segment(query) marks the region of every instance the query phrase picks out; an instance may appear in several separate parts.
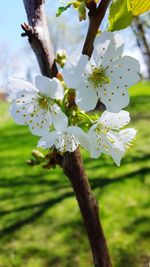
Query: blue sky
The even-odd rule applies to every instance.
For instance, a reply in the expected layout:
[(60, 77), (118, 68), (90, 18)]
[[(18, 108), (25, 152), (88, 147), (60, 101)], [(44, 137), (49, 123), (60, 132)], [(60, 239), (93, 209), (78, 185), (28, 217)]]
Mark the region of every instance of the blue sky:
[[(4, 55), (0, 54), (0, 57), (4, 56), (3, 62), (5, 62), (5, 54), (9, 53), (12, 58), (8, 63), (8, 68), (15, 58), (16, 62), (18, 60), (19, 68), (15, 74), (16, 75), (23, 76), (26, 70), (30, 68), (33, 69), (37, 64), (34, 56), (31, 51), (31, 56), (28, 58), (26, 55), (26, 47), (29, 47), (27, 38), (22, 38), (21, 36), (22, 30), (20, 24), (27, 21), (27, 19), (23, 3), (23, 0), (1, 0), (0, 19), (0, 48), (1, 52), (4, 51)], [(143, 68), (142, 58), (136, 46), (135, 47), (135, 42), (134, 37), (128, 29), (124, 31), (120, 31), (125, 39), (125, 50), (126, 54), (133, 56), (141, 61)], [(79, 29), (86, 29), (86, 25), (84, 22), (80, 23), (79, 22), (74, 10), (70, 14), (70, 10), (66, 11), (64, 15), (60, 18), (63, 19), (66, 24), (70, 21), (73, 26), (75, 22)], [(54, 17), (56, 12), (59, 1), (47, 0), (46, 3), (46, 7), (47, 15), (53, 14)], [(1, 69), (0, 80), (0, 87), (2, 83), (1, 81), (3, 73)], [(35, 72), (39, 71), (37, 67), (35, 67)], [(58, 32), (58, 36), (61, 29), (59, 27)], [(70, 28), (70, 30), (70, 36), (72, 33)]]
[[(9, 45), (9, 48), (14, 51), (24, 47), (25, 40), (26, 39), (21, 37), (22, 30), (20, 26), (22, 22), (27, 22), (27, 19), (24, 7), (23, 0), (3, 0), (5, 1), (1, 1), (0, 18), (0, 43)], [(46, 1), (46, 8), (48, 12), (50, 11), (51, 7), (56, 10), (56, 4), (52, 3), (53, 0), (48, 0), (50, 1)]]
[(20, 24), (26, 21), (28, 21), (27, 20), (24, 8), (23, 1), (19, 0), (3, 0), (5, 1), (1, 1), (0, 18), (0, 42), (5, 45), (5, 44), (10, 46), (8, 47), (13, 50), (17, 50), (24, 46), (24, 42), (23, 38), (20, 37), (22, 31), (21, 30)]
[[(28, 58), (25, 54), (29, 52), (29, 47), (28, 41), (26, 37), (25, 38), (21, 37), (22, 30), (20, 24), (27, 21), (27, 19), (23, 2), (23, 0), (5, 0), (1, 1), (0, 18), (0, 64), (1, 69), (0, 74), (0, 88), (5, 86), (8, 80), (11, 76), (15, 76), (24, 77), (27, 70), (31, 69), (34, 75), (39, 72), (38, 66), (34, 54), (31, 52)], [(48, 1), (46, 1), (46, 7), (49, 13), (51, 6), (53, 7), (53, 13), (55, 5), (54, 2), (53, 0)], [(53, 6), (52, 2), (53, 1)]]

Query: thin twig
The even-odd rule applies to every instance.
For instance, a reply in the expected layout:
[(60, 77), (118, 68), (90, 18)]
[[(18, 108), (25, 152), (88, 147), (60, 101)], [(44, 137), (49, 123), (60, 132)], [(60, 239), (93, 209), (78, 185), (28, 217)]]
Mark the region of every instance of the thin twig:
[(102, 21), (104, 17), (109, 4), (111, 0), (101, 0), (101, 1), (96, 9), (94, 6), (88, 6), (89, 10), (89, 25), (87, 34), (83, 48), (83, 49), (82, 53), (91, 57), (91, 56), (93, 49), (93, 44), (97, 34), (99, 28)]

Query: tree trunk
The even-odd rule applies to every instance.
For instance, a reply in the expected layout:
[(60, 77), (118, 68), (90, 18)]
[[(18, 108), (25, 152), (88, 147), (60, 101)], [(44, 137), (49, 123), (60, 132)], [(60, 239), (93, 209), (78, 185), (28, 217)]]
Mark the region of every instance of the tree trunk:
[(145, 34), (144, 26), (143, 26), (142, 22), (139, 17), (134, 17), (132, 25), (132, 28), (134, 35), (135, 33), (137, 44), (143, 57), (147, 70), (147, 78), (150, 79), (150, 48), (147, 40)]
[[(108, 250), (100, 221), (97, 202), (92, 194), (91, 189), (84, 168), (79, 149), (72, 153), (65, 153), (62, 163), (63, 170), (65, 174), (70, 180), (76, 196), (83, 218), (92, 252), (95, 267), (111, 267), (111, 263)], [(45, 13), (44, 8), (44, 0), (23, 0), (24, 4), (27, 14), (29, 25), (25, 24), (26, 23), (22, 24), (22, 27), (25, 32), (23, 36), (27, 35), (29, 37), (29, 41), (36, 55), (37, 59), (39, 63), (42, 74), (49, 77), (53, 77), (57, 75), (57, 68), (56, 64), (54, 60), (54, 55), (53, 50), (48, 31), (47, 22)], [(88, 48), (87, 44), (85, 48)]]

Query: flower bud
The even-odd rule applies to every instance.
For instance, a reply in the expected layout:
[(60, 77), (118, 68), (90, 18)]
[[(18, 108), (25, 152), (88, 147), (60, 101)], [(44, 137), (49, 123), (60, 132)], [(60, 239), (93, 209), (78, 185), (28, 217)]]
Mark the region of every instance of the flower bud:
[(85, 2), (81, 2), (80, 7), (79, 5), (78, 11), (79, 21), (86, 20), (86, 6)]
[(80, 4), (80, 1), (76, 1), (74, 2), (73, 3), (73, 7), (75, 8), (79, 8)]
[(61, 50), (61, 49), (57, 51), (56, 56), (56, 61), (61, 67), (62, 68), (63, 68), (66, 62), (67, 56), (66, 51), (65, 50)]
[(45, 158), (44, 156), (40, 151), (36, 150), (32, 150), (32, 156), (36, 159), (41, 160)]

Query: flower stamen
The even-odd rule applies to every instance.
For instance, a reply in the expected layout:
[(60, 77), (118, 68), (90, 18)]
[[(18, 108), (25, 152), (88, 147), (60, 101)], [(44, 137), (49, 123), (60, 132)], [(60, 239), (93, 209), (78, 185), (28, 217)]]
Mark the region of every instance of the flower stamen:
[(91, 82), (95, 89), (96, 88), (97, 88), (103, 84), (109, 84), (110, 82), (110, 78), (106, 76), (106, 70), (104, 68), (100, 68), (94, 67), (92, 72), (88, 77), (88, 81)]
[(44, 109), (51, 110), (51, 106), (54, 104), (54, 100), (41, 93), (37, 94), (39, 95), (38, 102), (38, 103), (40, 107), (40, 108)]

